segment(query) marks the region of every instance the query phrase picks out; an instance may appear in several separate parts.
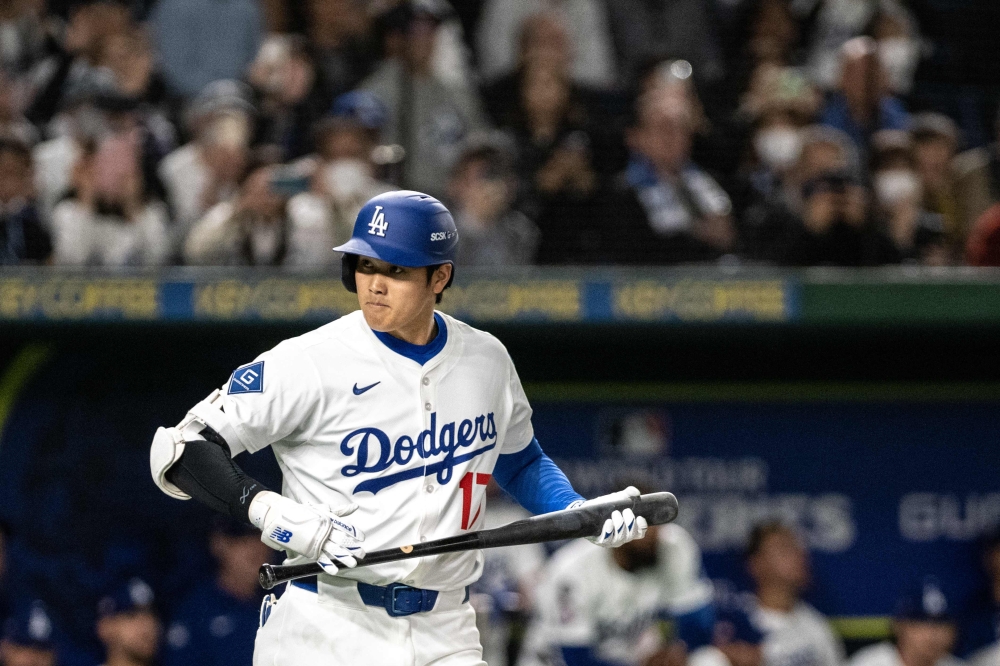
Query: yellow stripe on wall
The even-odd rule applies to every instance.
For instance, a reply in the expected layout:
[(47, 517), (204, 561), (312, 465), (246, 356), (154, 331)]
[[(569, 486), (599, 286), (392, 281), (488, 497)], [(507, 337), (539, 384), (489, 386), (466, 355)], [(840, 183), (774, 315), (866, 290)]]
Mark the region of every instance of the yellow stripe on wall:
[(834, 617), (829, 620), (835, 632), (839, 634), (844, 640), (884, 640), (891, 637), (891, 616), (853, 616), (851, 617)]
[(13, 409), (17, 398), (29, 380), (44, 363), (50, 355), (52, 349), (49, 345), (38, 343), (28, 343), (18, 351), (0, 378), (0, 441), (1, 443), (5, 424)]

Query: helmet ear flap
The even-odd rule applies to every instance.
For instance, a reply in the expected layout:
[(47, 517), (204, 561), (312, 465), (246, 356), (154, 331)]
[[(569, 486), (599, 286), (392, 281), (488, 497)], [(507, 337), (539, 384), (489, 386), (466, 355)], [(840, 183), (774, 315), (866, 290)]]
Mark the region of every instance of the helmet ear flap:
[(342, 283), (349, 292), (353, 293), (357, 293), (357, 287), (355, 274), (358, 262), (358, 255), (346, 253), (342, 256), (341, 271), (341, 275)]

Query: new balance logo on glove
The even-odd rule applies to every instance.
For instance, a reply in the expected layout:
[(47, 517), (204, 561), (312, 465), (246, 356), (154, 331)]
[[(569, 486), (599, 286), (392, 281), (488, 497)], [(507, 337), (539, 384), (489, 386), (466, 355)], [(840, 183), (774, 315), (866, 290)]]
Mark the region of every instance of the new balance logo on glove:
[(270, 538), (281, 543), (289, 543), (293, 535), (291, 531), (282, 529), (281, 527), (275, 527), (270, 536)]

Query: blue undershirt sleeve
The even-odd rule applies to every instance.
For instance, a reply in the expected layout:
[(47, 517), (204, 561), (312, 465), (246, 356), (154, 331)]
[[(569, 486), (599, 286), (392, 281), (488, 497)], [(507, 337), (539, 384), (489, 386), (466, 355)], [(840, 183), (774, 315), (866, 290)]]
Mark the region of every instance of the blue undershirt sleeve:
[(494, 469), (493, 475), (499, 485), (523, 507), (535, 515), (564, 509), (575, 501), (585, 499), (575, 492), (564, 473), (542, 450), (537, 440), (533, 438), (530, 444), (524, 449), (516, 453), (500, 455)]
[(714, 626), (716, 617), (714, 605), (710, 603), (702, 607), (681, 615), (674, 616), (675, 634), (677, 638), (685, 642), (689, 652), (712, 643)]
[(607, 662), (600, 660), (595, 657), (591, 648), (587, 647), (561, 647), (562, 656), (566, 666), (614, 666)]

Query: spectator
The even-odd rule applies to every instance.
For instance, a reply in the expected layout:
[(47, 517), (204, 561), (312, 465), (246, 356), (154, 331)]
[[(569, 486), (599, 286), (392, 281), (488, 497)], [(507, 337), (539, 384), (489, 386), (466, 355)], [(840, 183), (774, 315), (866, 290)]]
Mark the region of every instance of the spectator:
[(250, 69), (249, 79), (258, 94), (259, 126), (258, 141), (274, 147), (283, 160), (301, 157), (311, 151), (311, 127), (324, 111), (328, 103), (328, 98), (318, 78), (316, 68), (303, 38), (276, 35), (266, 38)]
[(35, 205), (32, 181), (32, 160), (29, 148), (15, 141), (0, 138), (0, 266), (33, 263), (44, 263), (51, 253), (51, 241), (41, 222)]
[(763, 523), (753, 528), (746, 550), (747, 567), (755, 586), (755, 604), (750, 616), (752, 623), (764, 636), (763, 650), (765, 666), (839, 666), (844, 660), (844, 650), (825, 619), (818, 611), (802, 599), (802, 595), (809, 586), (811, 577), (808, 554), (795, 532), (781, 523)]
[(8, 137), (32, 147), (39, 141), (39, 133), (36, 127), (23, 115), (19, 98), (24, 95), (19, 94), (22, 88), (10, 72), (0, 69), (0, 137)]
[(884, 130), (873, 137), (873, 153), (872, 168), (876, 211), (878, 217), (896, 248), (900, 261), (930, 265), (947, 265), (952, 261), (945, 243), (945, 224), (943, 216), (928, 211), (923, 204), (926, 199), (918, 168), (919, 153), (915, 156), (915, 144), (908, 133), (891, 130)]
[(34, 602), (11, 617), (4, 623), (0, 635), (0, 663), (4, 666), (57, 666), (57, 654), (54, 639), (53, 623), (44, 605), (40, 602)]
[(222, 666), (251, 664), (255, 635), (260, 622), (260, 605), (263, 594), (259, 587), (257, 571), (261, 563), (271, 561), (274, 553), (260, 541), (259, 531), (221, 516), (214, 526), (210, 538), (210, 550), (217, 564), (215, 579), (201, 583), (177, 607), (166, 635), (165, 666)]
[(960, 141), (958, 126), (947, 116), (934, 113), (921, 113), (913, 117), (911, 128), (914, 144), (915, 167), (919, 177), (923, 193), (922, 203), (925, 210), (940, 215), (947, 235), (949, 250), (954, 259), (959, 259), (963, 252), (969, 229), (964, 227), (960, 213), (962, 206), (958, 196), (954, 165)]
[[(962, 228), (971, 229), (989, 208), (1000, 201), (1000, 143), (995, 142), (987, 146), (971, 149), (958, 155), (953, 163), (957, 199), (961, 206), (959, 216)], [(998, 111), (994, 124), (994, 129), (1000, 137), (1000, 111)]]
[(610, 551), (599, 549), (584, 540), (573, 541), (556, 552), (543, 571), (537, 592), (537, 614), (525, 642), (521, 665), (564, 661), (567, 666), (594, 664), (653, 665), (684, 662), (684, 646), (666, 643), (656, 626), (656, 618), (669, 617), (675, 621), (675, 636), (692, 650), (710, 642), (714, 614), (712, 610), (712, 585), (703, 575), (700, 550), (690, 535), (681, 527), (671, 524), (649, 527), (645, 537)]
[(306, 27), (310, 45), (314, 50), (318, 66), (325, 84), (334, 95), (340, 95), (352, 89), (366, 77), (376, 65), (380, 48), (375, 37), (373, 21), (366, 8), (366, 3), (361, 0), (307, 0), (306, 9), (308, 19)]
[(45, 54), (47, 33), (49, 28), (47, 18), (44, 12), (45, 4), (28, 0), (19, 0), (0, 4), (0, 34), (4, 35), (4, 47), (0, 52), (0, 69), (10, 73), (15, 76), (28, 72)]
[(33, 75), (35, 91), (30, 105), (25, 112), (26, 118), (39, 125), (47, 124), (69, 100), (99, 89), (106, 89), (113, 86), (113, 75), (102, 67), (104, 46), (109, 38), (134, 28), (127, 6), (115, 0), (99, 0), (95, 2), (74, 5), (61, 42), (57, 44), (57, 51)]
[[(984, 537), (979, 549), (981, 567), (986, 576), (986, 584), (976, 593), (961, 619), (960, 644), (959, 654), (976, 666), (988, 666), (987, 658), (992, 655), (1000, 656), (1000, 529)], [(1000, 265), (999, 262), (991, 265)]]
[(730, 198), (717, 182), (691, 160), (691, 149), (695, 126), (691, 105), (682, 98), (663, 90), (653, 90), (639, 100), (635, 126), (628, 132), (628, 143), (632, 156), (611, 209), (604, 214), (617, 223), (606, 243), (614, 248), (612, 261), (624, 263), (670, 263), (713, 260), (730, 251), (735, 241)]
[(445, 84), (432, 72), (432, 59), (437, 31), (446, 14), (439, 5), (407, 2), (395, 9), (387, 20), (390, 28), (387, 40), (401, 41), (403, 45), (398, 56), (386, 59), (361, 87), (377, 96), (389, 110), (387, 123), (382, 133), (383, 143), (402, 145), (405, 155), (400, 181), (401, 187), (422, 191), (439, 198), (443, 197), (448, 178), (465, 138), (469, 133), (484, 128), (485, 121), (477, 97), (467, 88)]
[[(115, 88), (120, 96), (147, 107), (144, 111), (148, 115), (154, 112), (158, 113), (162, 123), (169, 123), (167, 117), (170, 111), (170, 104), (166, 83), (156, 66), (155, 57), (150, 40), (146, 33), (140, 28), (134, 28), (108, 36), (103, 44), (101, 62), (112, 74)], [(169, 132), (171, 141), (175, 140), (171, 126)]]
[(888, 90), (891, 94), (904, 97), (910, 94), (914, 85), (914, 79), (921, 57), (920, 35), (914, 18), (905, 8), (894, 1), (888, 2), (882, 1), (879, 5), (868, 31), (877, 42), (878, 60), (885, 75)]
[(518, 39), (525, 21), (530, 17), (548, 9), (558, 12), (569, 32), (572, 55), (570, 69), (572, 79), (577, 83), (592, 87), (606, 89), (615, 87), (617, 71), (610, 28), (603, 3), (598, 0), (566, 0), (562, 2), (547, 0), (486, 0), (480, 20), (477, 38), (477, 46), (480, 74), (487, 82), (513, 72), (518, 64)]
[(822, 173), (802, 186), (802, 216), (786, 247), (783, 263), (800, 266), (875, 266), (900, 262), (900, 255), (891, 237), (877, 224), (869, 190), (851, 173), (842, 171)]
[(900, 100), (889, 93), (885, 75), (878, 60), (876, 43), (870, 37), (859, 37), (846, 42), (841, 50), (841, 70), (839, 88), (829, 95), (819, 121), (847, 133), (861, 152), (867, 154), (870, 137), (874, 132), (885, 129), (908, 130), (909, 117)]
[(885, 641), (862, 649), (852, 657), (848, 666), (961, 666), (962, 662), (950, 654), (956, 640), (956, 626), (948, 600), (935, 580), (928, 578), (912, 593), (901, 598), (897, 605), (892, 626), (895, 641)]
[[(815, 11), (815, 26), (813, 30), (808, 64), (813, 78), (818, 85), (827, 90), (835, 88), (842, 73), (842, 47), (852, 39), (867, 33), (880, 40), (898, 37), (905, 32), (908, 39), (918, 40), (912, 17), (899, 0), (878, 0), (874, 2), (851, 0), (821, 0), (808, 3), (795, 3), (799, 5), (819, 5)], [(879, 57), (889, 65), (895, 56), (887, 54)], [(891, 76), (907, 71), (901, 68), (885, 72)]]
[(258, 3), (253, 0), (172, 0), (157, 3), (151, 17), (152, 28), (167, 81), (173, 92), (184, 97), (192, 97), (201, 93), (210, 83), (220, 80), (241, 78), (257, 53), (262, 37), (262, 19)]
[(97, 609), (98, 619), (96, 629), (97, 636), (104, 647), (106, 656), (104, 666), (151, 666), (156, 663), (161, 637), (161, 623), (154, 606), (154, 594), (149, 585), (139, 578), (133, 578), (126, 584), (115, 589), (100, 599)]
[(228, 265), (275, 266), (283, 263), (288, 248), (288, 223), (285, 211), (288, 200), (273, 186), (280, 172), (273, 165), (255, 165), (249, 167), (236, 195), (230, 199), (216, 204), (191, 230), (184, 244), (184, 261), (193, 265)]
[(585, 111), (583, 104), (585, 98), (591, 96), (591, 91), (572, 80), (570, 72), (571, 56), (570, 36), (558, 12), (548, 11), (528, 17), (521, 25), (517, 69), (490, 82), (482, 88), (483, 99), (492, 120), (497, 126), (509, 129), (523, 127), (526, 121), (524, 96), (526, 72), (550, 72), (560, 80), (560, 86), (565, 79), (570, 93), (571, 105), (576, 113)]
[(99, 145), (89, 148), (74, 169), (74, 193), (54, 208), (52, 224), (55, 263), (69, 265), (123, 266), (158, 265), (165, 263), (170, 255), (167, 208), (164, 204), (151, 196), (150, 188), (144, 181), (141, 163), (141, 148), (138, 131), (106, 137)]
[[(800, 202), (794, 191), (799, 185), (799, 176), (803, 167), (804, 141), (815, 138), (802, 130), (810, 118), (809, 87), (803, 87), (798, 94), (770, 94), (754, 104), (757, 115), (751, 142), (751, 160), (741, 173), (737, 208), (742, 211), (738, 228), (738, 250), (740, 256), (751, 261), (780, 262), (783, 238), (794, 224), (794, 211)], [(846, 150), (842, 159), (834, 159), (829, 167), (834, 169), (846, 167)], [(811, 144), (807, 149), (814, 152), (818, 146)]]
[(1000, 266), (1000, 205), (995, 205), (987, 210), (975, 223), (968, 237), (965, 258), (966, 264), (983, 267), (989, 266), (994, 267)]
[(158, 174), (166, 189), (167, 199), (174, 217), (172, 235), (175, 246), (179, 247), (192, 225), (213, 206), (228, 199), (235, 193), (247, 163), (252, 136), (252, 118), (254, 109), (249, 99), (250, 90), (240, 82), (225, 80), (213, 82), (188, 106), (187, 119), (193, 139), (164, 158), (158, 168)]
[(539, 229), (522, 213), (511, 208), (516, 198), (517, 182), (511, 158), (501, 145), (472, 145), (460, 157), (449, 186), (450, 204), (461, 240), (456, 261), (457, 265), (492, 266), (497, 267), (533, 264), (539, 241)]
[(653, 3), (643, 0), (617, 0), (608, 4), (615, 49), (619, 62), (619, 82), (634, 83), (633, 78), (644, 63), (666, 57), (683, 59), (691, 63), (695, 79), (700, 85), (710, 85), (718, 82), (724, 75), (723, 61), (710, 8), (700, 0), (677, 0)]
[[(337, 97), (329, 117), (320, 122), (316, 128), (318, 154), (301, 162), (313, 171), (309, 191), (296, 194), (289, 200), (288, 215), (292, 230), (285, 264), (297, 266), (339, 266), (339, 253), (330, 252), (330, 248), (341, 244), (349, 238), (361, 207), (372, 197), (394, 189), (391, 185), (376, 179), (376, 166), (374, 159), (379, 132), (386, 120), (386, 109), (373, 94), (363, 91), (356, 91)], [(387, 146), (379, 152), (392, 153)]]

